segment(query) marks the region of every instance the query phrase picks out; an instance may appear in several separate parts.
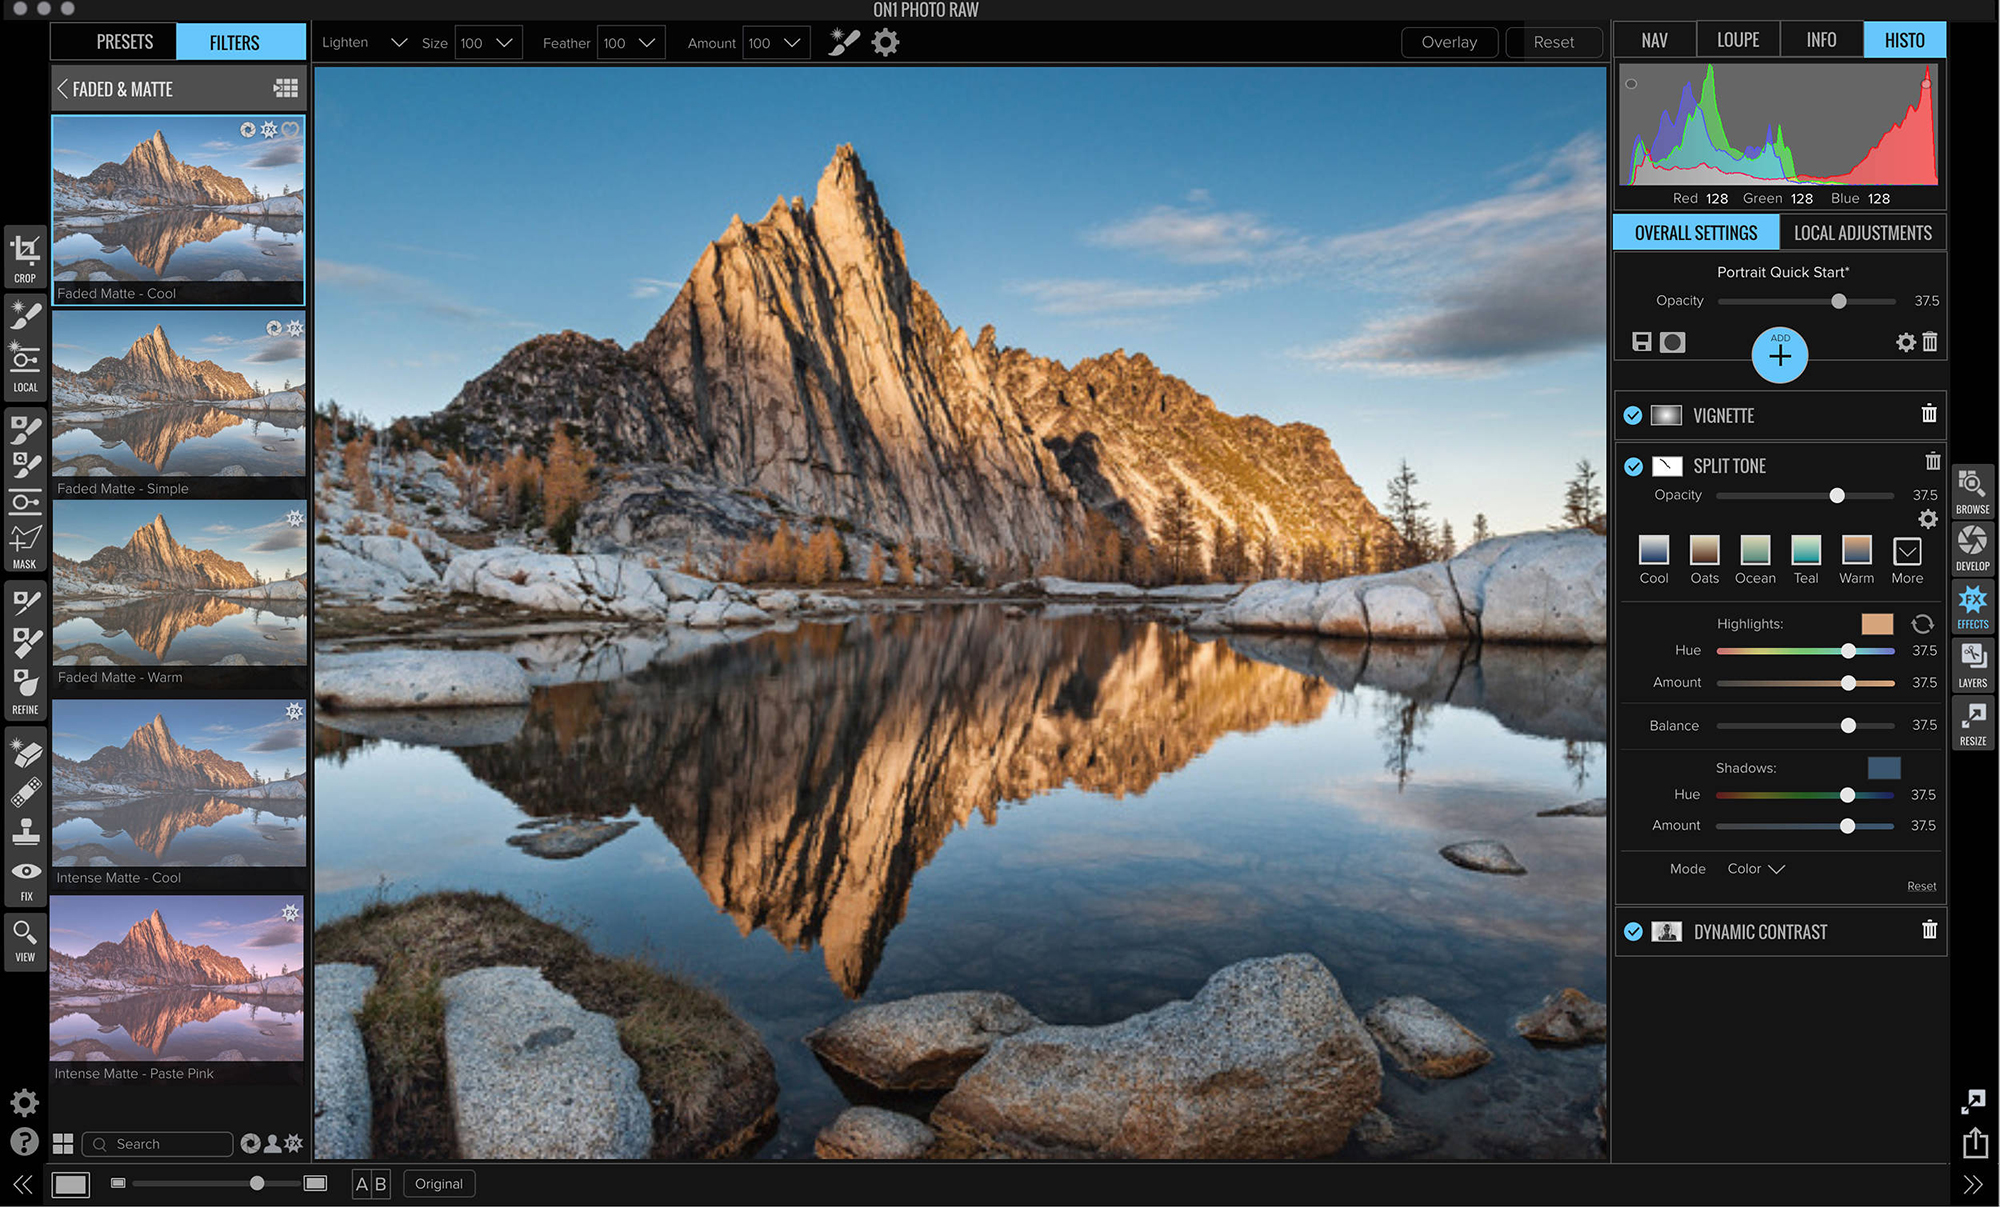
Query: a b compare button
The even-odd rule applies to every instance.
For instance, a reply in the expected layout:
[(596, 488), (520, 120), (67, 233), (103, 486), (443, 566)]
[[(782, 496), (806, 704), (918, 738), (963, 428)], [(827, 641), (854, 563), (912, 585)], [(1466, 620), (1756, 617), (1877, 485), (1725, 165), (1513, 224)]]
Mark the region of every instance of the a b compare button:
[(403, 1171), (402, 1189), (405, 1199), (438, 1199), (471, 1198), (475, 1195), (476, 1175), (473, 1169), (412, 1169)]
[(1402, 53), (1405, 58), (1440, 59), (1472, 59), (1497, 58), (1500, 50), (1498, 29), (1490, 27), (1412, 26), (1402, 30)]

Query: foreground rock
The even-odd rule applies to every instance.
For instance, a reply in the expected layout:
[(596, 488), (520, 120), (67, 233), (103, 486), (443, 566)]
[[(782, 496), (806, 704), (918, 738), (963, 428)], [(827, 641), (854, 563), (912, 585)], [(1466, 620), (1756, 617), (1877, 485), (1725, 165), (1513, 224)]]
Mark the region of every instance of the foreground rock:
[(1566, 988), (1548, 996), (1538, 1008), (1517, 1018), (1513, 1026), (1523, 1038), (1540, 1044), (1569, 1045), (1604, 1043), (1608, 1036), (1608, 1008), (1574, 988)]
[(377, 976), (373, 969), (353, 964), (329, 963), (313, 967), (314, 1155), (315, 1160), (355, 1160), (371, 1158), (372, 1109), (366, 1056), (356, 1018)]
[(1175, 1159), (1309, 1158), (1330, 1155), (1345, 1145), (1349, 1131), (1379, 1100), (1382, 1068), (1373, 1043), (1323, 963), (1308, 954), (1291, 954), (1242, 962), (1217, 972), (1195, 996), (1104, 1027), (1041, 1026), (998, 1041), (941, 1101), (932, 1116), (933, 1127), (992, 1149), (1034, 1156)]
[(510, 836), (506, 843), (523, 849), (527, 854), (546, 859), (567, 859), (579, 857), (617, 838), (638, 825), (636, 820), (610, 821), (586, 818), (555, 818), (529, 823), (527, 833)]
[(536, 969), (502, 966), (464, 972), (444, 981), (446, 1061), (460, 1156), (469, 1159), (639, 1159), (647, 1156), (652, 1144), (651, 1112), (639, 1085), (637, 1064), (621, 1049), (616, 1024), (608, 1017), (583, 1010), (572, 997), (549, 985)]
[(1607, 798), (1599, 797), (1548, 810), (1538, 811), (1537, 817), (1581, 817), (1602, 818), (1607, 816)]
[(815, 1154), (822, 1159), (847, 1160), (909, 1160), (923, 1157), (937, 1142), (936, 1134), (921, 1122), (909, 1116), (875, 1107), (849, 1107), (815, 1137)]
[(806, 1035), (805, 1041), (821, 1058), (863, 1081), (884, 1090), (946, 1089), (986, 1054), (996, 1041), (1037, 1026), (1042, 1022), (1007, 994), (969, 991), (938, 993), (861, 1007)]
[(1329, 636), (1397, 640), (1458, 640), (1603, 645), (1607, 639), (1606, 541), (1602, 535), (1576, 530), (1491, 538), (1449, 560), (1400, 571), (1314, 583), (1274, 580), (1249, 585), (1235, 600), (1208, 614), (1208, 621), (1230, 629), (1310, 632)]
[(1432, 1002), (1417, 996), (1402, 996), (1383, 999), (1363, 1017), (1365, 1025), (1402, 1069), (1429, 1078), (1456, 1078), (1468, 1073), (1491, 1061), (1492, 1054), (1480, 1037)]
[(503, 654), (487, 651), (418, 650), (413, 649), (320, 654), (315, 671), (315, 696), (327, 708), (353, 710), (524, 705), (529, 702), (530, 684), (519, 663)]
[(1481, 872), (1503, 875), (1525, 875), (1527, 870), (1504, 844), (1494, 840), (1474, 840), (1450, 845), (1441, 849), (1439, 854), (1454, 865)]

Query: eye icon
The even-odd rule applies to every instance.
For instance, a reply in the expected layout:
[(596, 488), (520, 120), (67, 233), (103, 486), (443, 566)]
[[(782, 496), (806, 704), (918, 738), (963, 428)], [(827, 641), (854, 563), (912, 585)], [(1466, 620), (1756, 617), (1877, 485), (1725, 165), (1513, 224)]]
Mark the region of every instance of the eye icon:
[(28, 862), (24, 862), (13, 866), (10, 870), (10, 874), (17, 879), (30, 880), (39, 877), (43, 871), (40, 866)]

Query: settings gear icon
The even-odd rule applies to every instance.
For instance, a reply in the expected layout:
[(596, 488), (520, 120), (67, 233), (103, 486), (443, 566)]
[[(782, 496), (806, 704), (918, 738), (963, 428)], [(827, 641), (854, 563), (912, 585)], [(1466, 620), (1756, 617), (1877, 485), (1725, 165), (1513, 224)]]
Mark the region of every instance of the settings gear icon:
[(22, 1088), (13, 1093), (10, 1101), (11, 1107), (17, 1116), (26, 1117), (31, 1115), (39, 1108), (39, 1096), (30, 1089)]
[(1896, 345), (1899, 352), (1909, 353), (1914, 351), (1918, 342), (1914, 334), (1904, 331), (1896, 337)]
[(874, 33), (871, 44), (876, 54), (883, 56), (890, 56), (897, 52), (899, 45), (899, 35), (893, 30), (885, 28), (879, 30)]
[(1920, 512), (1917, 519), (1920, 526), (1927, 530), (1935, 527), (1939, 520), (1936, 510), (1926, 508)]

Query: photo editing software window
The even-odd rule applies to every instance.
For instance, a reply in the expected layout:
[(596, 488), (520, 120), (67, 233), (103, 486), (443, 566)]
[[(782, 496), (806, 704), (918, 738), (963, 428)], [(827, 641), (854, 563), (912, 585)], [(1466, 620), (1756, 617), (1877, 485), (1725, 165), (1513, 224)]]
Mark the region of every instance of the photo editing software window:
[(2000, 49), (1993, 0), (1505, 8), (1453, 0), (1351, 14), (1301, 0), (740, 0), (403, 0), (4, 0), (3, 715), (7, 1202), (133, 1205), (845, 1203), (1154, 1203), (1990, 1205), (2000, 1204), (2000, 794), (1995, 777)]

